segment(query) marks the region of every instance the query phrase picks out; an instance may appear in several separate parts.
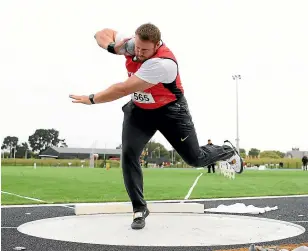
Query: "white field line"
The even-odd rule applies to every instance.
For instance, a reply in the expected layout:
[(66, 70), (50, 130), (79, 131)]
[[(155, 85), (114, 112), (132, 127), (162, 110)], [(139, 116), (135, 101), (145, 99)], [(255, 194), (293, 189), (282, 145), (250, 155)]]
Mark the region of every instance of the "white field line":
[(187, 200), (190, 196), (199, 179), (203, 174), (202, 172), (196, 179), (191, 187), (188, 192), (184, 199), (185, 200)]
[[(26, 199), (40, 202), (47, 203), (51, 203), (53, 202), (49, 202), (35, 198), (24, 196), (13, 193), (2, 191), (0, 192), (2, 193), (18, 197)], [(63, 207), (74, 209), (75, 208), (71, 207), (64, 205), (60, 205)]]
[(0, 192), (2, 193), (15, 196), (18, 197), (30, 200), (41, 202), (48, 203), (48, 202), (38, 199), (29, 197), (16, 194), (8, 192), (2, 191)]

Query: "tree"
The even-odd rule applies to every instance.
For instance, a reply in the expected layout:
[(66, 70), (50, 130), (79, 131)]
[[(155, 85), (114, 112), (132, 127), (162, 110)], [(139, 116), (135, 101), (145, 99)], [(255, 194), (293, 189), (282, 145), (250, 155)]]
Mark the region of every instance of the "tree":
[(239, 152), (240, 150), (240, 155), (243, 159), (244, 158), (246, 157), (246, 153), (245, 149), (241, 149), (240, 147)]
[(276, 154), (280, 156), (280, 158), (284, 158), (285, 157), (285, 153), (278, 151), (274, 151)]
[(32, 155), (31, 154), (29, 150), (29, 147), (27, 142), (22, 143), (21, 145), (17, 145), (16, 150), (16, 156), (14, 157), (19, 158), (29, 158), (27, 157)]
[(59, 139), (59, 131), (58, 131), (54, 129), (37, 129), (33, 135), (29, 136), (29, 138), (28, 140), (32, 149), (34, 152), (38, 152), (40, 153), (45, 150), (49, 147), (54, 146), (59, 146), (57, 145), (61, 142), (66, 144), (64, 141), (64, 139)]
[(278, 151), (264, 151), (260, 153), (260, 157), (263, 158), (268, 158), (277, 159), (281, 158), (279, 154), (279, 153), (276, 152)]
[(148, 153), (148, 157), (154, 157), (152, 158), (159, 157), (170, 157), (170, 155), (167, 149), (161, 144), (157, 142), (153, 141), (149, 141), (146, 145), (144, 150)]
[(61, 139), (59, 142), (59, 147), (66, 148), (68, 147), (67, 142), (66, 144), (65, 139)]
[(12, 136), (9, 136), (5, 137), (5, 138), (1, 147), (2, 150), (9, 150), (10, 154), (10, 157), (12, 157), (16, 151), (16, 149), (15, 149), (18, 143), (18, 137)]
[(250, 156), (254, 157), (258, 157), (260, 153), (260, 150), (259, 150), (255, 148), (251, 148), (251, 149), (248, 154)]

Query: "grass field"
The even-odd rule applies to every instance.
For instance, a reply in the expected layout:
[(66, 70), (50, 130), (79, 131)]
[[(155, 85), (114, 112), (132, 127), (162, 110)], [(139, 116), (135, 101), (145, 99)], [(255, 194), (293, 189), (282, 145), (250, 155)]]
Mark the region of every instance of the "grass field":
[[(202, 198), (239, 197), (252, 196), (281, 195), (291, 195), (308, 194), (308, 172), (285, 170), (254, 171), (250, 170), (236, 176), (235, 180), (230, 180), (218, 174), (207, 174), (207, 170), (185, 169), (143, 169), (144, 177), (144, 194), (146, 200), (184, 199), (184, 198), (200, 172), (204, 173), (200, 178), (189, 199)], [(93, 169), (85, 168), (69, 168), (39, 167), (35, 169), (31, 167), (5, 166), (1, 170), (2, 180), (2, 191), (39, 199), (51, 203), (90, 202), (121, 201), (129, 201), (124, 185), (121, 168), (113, 168), (109, 170), (97, 168)], [(1, 197), (2, 205), (15, 204), (33, 204), (40, 203), (15, 196), (1, 193)]]

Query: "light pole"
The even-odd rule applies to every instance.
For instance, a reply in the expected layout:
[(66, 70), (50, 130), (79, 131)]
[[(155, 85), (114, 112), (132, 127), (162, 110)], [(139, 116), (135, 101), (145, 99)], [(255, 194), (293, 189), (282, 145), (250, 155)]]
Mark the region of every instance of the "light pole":
[[(158, 150), (158, 158), (160, 158), (160, 147), (159, 146), (157, 147), (152, 151), (156, 153), (157, 148)], [(156, 154), (156, 156), (157, 156), (157, 155)]]
[(232, 77), (236, 82), (236, 122), (237, 120), (236, 124), (237, 132), (236, 142), (236, 146), (238, 153), (240, 153), (239, 148), (239, 123), (238, 106), (238, 82), (241, 78), (241, 75), (233, 75)]
[(106, 146), (106, 142), (105, 144), (104, 157), (104, 162), (105, 164), (103, 165), (106, 165), (106, 148), (107, 150)]

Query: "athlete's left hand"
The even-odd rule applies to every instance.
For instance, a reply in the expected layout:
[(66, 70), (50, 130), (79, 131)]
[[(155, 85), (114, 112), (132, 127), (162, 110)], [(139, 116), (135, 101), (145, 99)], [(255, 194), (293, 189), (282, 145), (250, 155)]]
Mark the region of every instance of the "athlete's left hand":
[(91, 103), (91, 102), (88, 96), (84, 95), (78, 96), (80, 95), (69, 95), (69, 97), (73, 99), (72, 102), (75, 103), (80, 103), (90, 105)]

